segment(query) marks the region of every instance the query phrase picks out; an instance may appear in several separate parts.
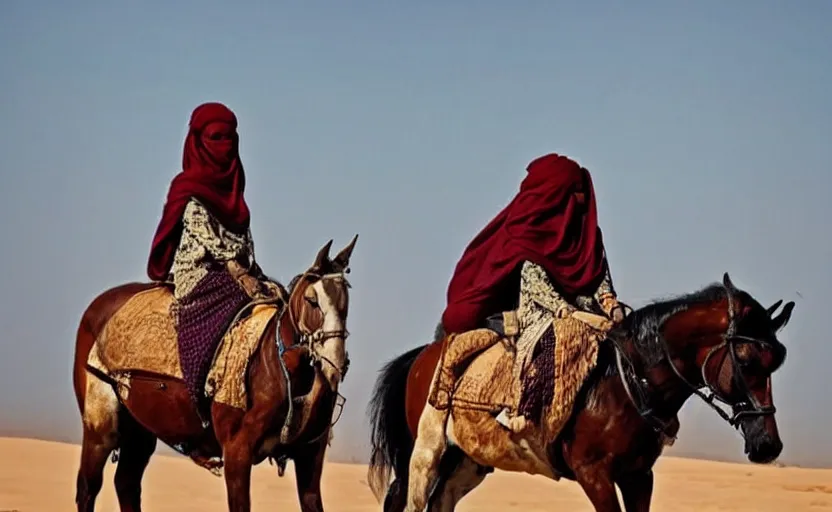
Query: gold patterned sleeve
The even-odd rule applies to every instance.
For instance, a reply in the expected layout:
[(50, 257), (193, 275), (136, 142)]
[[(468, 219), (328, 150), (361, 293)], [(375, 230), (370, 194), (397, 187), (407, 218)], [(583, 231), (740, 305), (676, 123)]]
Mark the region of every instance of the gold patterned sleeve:
[(192, 199), (186, 207), (183, 217), (183, 229), (189, 233), (191, 239), (203, 247), (212, 258), (219, 262), (225, 262), (239, 258), (247, 249), (243, 237), (224, 236), (225, 231), (214, 216), (199, 202)]
[(521, 271), (521, 275), (520, 294), (524, 295), (540, 306), (559, 316), (574, 308), (567, 302), (555, 288), (545, 270), (540, 266), (529, 261), (525, 261), (522, 266)]

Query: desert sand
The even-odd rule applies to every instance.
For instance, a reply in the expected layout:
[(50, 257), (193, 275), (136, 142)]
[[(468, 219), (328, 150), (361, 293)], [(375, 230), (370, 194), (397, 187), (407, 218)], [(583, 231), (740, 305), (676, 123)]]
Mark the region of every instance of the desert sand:
[[(766, 467), (665, 457), (658, 463), (654, 511), (832, 511), (832, 470)], [(0, 512), (57, 512), (73, 510), (74, 485), (80, 447), (68, 444), (22, 439), (0, 438)], [(159, 454), (152, 459), (145, 478), (144, 510), (160, 512), (186, 511), (217, 512), (226, 510), (223, 481), (182, 457)], [(571, 482), (553, 482), (540, 477), (497, 472), (461, 502), (457, 510), (592, 511), (590, 505), (577, 485)], [(380, 510), (366, 484), (366, 466), (328, 463), (324, 472), (324, 505), (328, 511), (361, 511)], [(274, 467), (265, 462), (253, 470), (253, 510), (298, 510), (291, 462), (284, 477), (279, 478)], [(118, 511), (112, 481), (115, 465), (108, 463), (104, 486), (96, 511)]]

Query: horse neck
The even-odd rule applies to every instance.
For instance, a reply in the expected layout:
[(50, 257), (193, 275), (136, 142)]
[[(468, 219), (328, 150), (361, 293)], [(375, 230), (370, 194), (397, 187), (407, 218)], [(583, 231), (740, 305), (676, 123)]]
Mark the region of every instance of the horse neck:
[[(647, 391), (649, 403), (649, 408), (653, 410), (654, 415), (663, 421), (668, 422), (675, 417), (692, 394), (691, 390), (685, 385), (671, 369), (667, 360), (663, 359), (658, 362), (652, 361), (638, 349), (631, 338), (622, 344), (624, 351), (636, 367), (637, 380), (643, 376), (647, 381), (648, 385)], [(630, 402), (618, 371), (614, 374), (610, 374), (607, 378), (613, 388), (617, 388), (621, 399)], [(639, 384), (635, 382), (629, 384), (632, 393)]]
[[(727, 303), (724, 299), (690, 306), (669, 316), (657, 332), (659, 341), (657, 350), (661, 350), (661, 361), (652, 361), (653, 365), (643, 370), (655, 396), (656, 406), (664, 416), (674, 417), (693, 394), (692, 386), (703, 386), (701, 373), (702, 355), (707, 349), (718, 344), (728, 325)], [(630, 349), (635, 351), (635, 346), (631, 344)], [(667, 349), (666, 353), (662, 344), (666, 344)], [(675, 366), (677, 373), (671, 365)]]

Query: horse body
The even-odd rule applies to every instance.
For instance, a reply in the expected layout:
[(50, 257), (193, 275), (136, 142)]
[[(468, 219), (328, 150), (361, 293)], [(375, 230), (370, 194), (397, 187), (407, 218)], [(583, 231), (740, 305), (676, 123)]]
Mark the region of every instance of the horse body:
[[(172, 446), (185, 442), (200, 453), (199, 462), (210, 469), (213, 459), (222, 460), (230, 511), (250, 511), (250, 467), (268, 458), (278, 458), (281, 472), (287, 458), (294, 460), (299, 500), (303, 511), (323, 511), (320, 481), (333, 415), (338, 397), (337, 388), (346, 370), (345, 325), (348, 306), (347, 284), (344, 275), (355, 243), (355, 239), (332, 260), (329, 256), (331, 241), (320, 251), (312, 267), (298, 277), (285, 306), (268, 325), (248, 365), (247, 385), (249, 406), (246, 410), (215, 402), (211, 405), (211, 428), (204, 428), (184, 385), (180, 380), (157, 375), (131, 375), (129, 399), (120, 400), (111, 381), (88, 367), (87, 360), (98, 335), (115, 312), (137, 293), (158, 285), (141, 283), (123, 285), (104, 292), (92, 302), (83, 315), (76, 340), (73, 382), (83, 424), (83, 445), (77, 485), (76, 503), (79, 511), (93, 511), (96, 497), (101, 488), (103, 469), (110, 454), (118, 449), (115, 484), (121, 511), (141, 511), (141, 479), (159, 438)], [(287, 348), (280, 358), (277, 345), (278, 333)], [(294, 428), (288, 428), (288, 416), (295, 417)], [(293, 415), (289, 414), (291, 397), (303, 397), (292, 402)]]
[[(641, 308), (628, 319), (628, 337), (601, 345), (598, 366), (582, 388), (570, 420), (553, 440), (535, 430), (532, 435), (514, 435), (497, 423), (494, 412), (453, 407), (439, 412), (426, 402), (445, 340), (441, 338), (396, 358), (384, 368), (377, 381), (371, 407), (373, 426), (373, 449), (369, 479), (376, 496), (384, 496), (384, 511), (453, 510), (457, 502), (496, 468), (578, 481), (597, 511), (621, 511), (615, 487), (619, 486), (626, 511), (649, 511), (653, 485), (652, 466), (680, 429), (676, 414), (699, 387), (707, 387), (736, 412), (730, 419), (746, 438), (746, 452), (752, 462), (771, 462), (782, 450), (772, 402), (770, 376), (783, 362), (786, 352), (774, 334), (788, 322), (794, 303), (789, 303), (778, 317), (771, 317), (779, 303), (767, 311), (748, 294), (734, 288), (726, 274), (722, 287), (713, 287), (687, 297)], [(633, 363), (637, 379), (622, 378), (616, 350)], [(650, 403), (638, 403), (640, 382), (648, 382)], [(390, 469), (395, 477), (387, 487)]]

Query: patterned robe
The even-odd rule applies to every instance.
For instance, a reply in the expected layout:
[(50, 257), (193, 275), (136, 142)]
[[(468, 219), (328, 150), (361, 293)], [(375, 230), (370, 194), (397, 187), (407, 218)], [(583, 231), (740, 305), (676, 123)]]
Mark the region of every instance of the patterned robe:
[[(519, 409), (519, 413), (536, 423), (539, 418), (543, 405), (551, 400), (551, 383), (554, 378), (554, 348), (555, 342), (553, 324), (554, 319), (568, 314), (570, 310), (578, 309), (598, 314), (601, 310), (601, 304), (605, 297), (616, 296), (608, 267), (603, 279), (592, 297), (584, 296), (566, 297), (559, 292), (543, 268), (526, 260), (521, 267), (519, 305), (517, 312), (520, 331), (517, 339), (514, 372), (515, 382), (523, 382)], [(534, 366), (534, 371), (529, 373), (530, 366)]]
[(254, 263), (254, 245), (250, 230), (243, 234), (238, 234), (228, 230), (196, 199), (191, 199), (183, 214), (183, 232), (174, 259), (171, 271), (175, 287), (175, 293), (177, 300), (188, 295), (194, 288), (214, 267), (223, 266), (227, 261), (238, 260), (247, 268)]
[(197, 199), (191, 199), (183, 215), (183, 231), (171, 271), (175, 288), (177, 331), (181, 366), (185, 382), (194, 401), (200, 406), (205, 395), (204, 386), (215, 352), (222, 337), (239, 311), (251, 300), (241, 287), (225, 268), (227, 261), (236, 260), (249, 269), (254, 263), (254, 251), (250, 230), (243, 234), (237, 234), (224, 228), (210, 212)]

